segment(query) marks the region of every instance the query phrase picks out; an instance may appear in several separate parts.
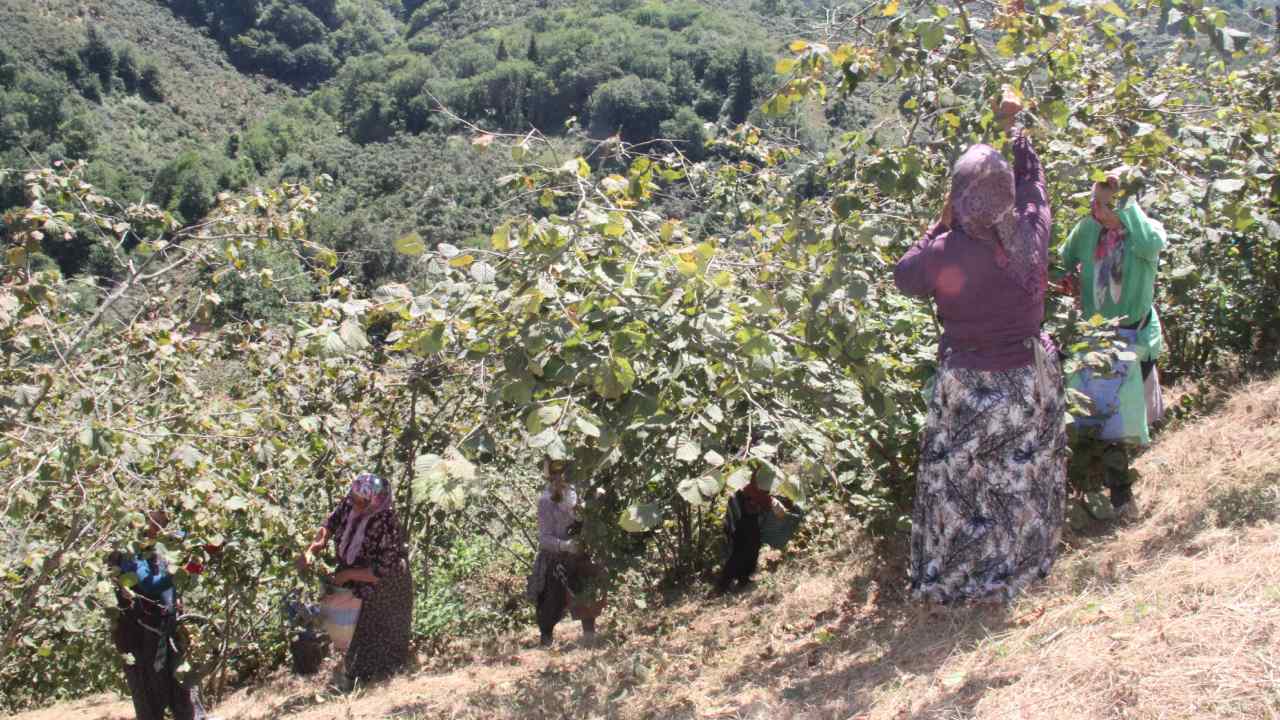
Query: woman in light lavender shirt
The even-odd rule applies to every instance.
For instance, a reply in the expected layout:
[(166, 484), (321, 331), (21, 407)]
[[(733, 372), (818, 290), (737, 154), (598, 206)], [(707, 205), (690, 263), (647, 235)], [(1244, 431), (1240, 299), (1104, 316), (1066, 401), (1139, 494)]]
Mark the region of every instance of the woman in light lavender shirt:
[(582, 623), (584, 641), (593, 642), (595, 637), (595, 623), (604, 603), (587, 597), (587, 585), (602, 574), (601, 568), (593, 563), (585, 551), (574, 538), (581, 525), (577, 512), (578, 497), (566, 480), (566, 463), (549, 459), (543, 462), (548, 485), (538, 500), (539, 547), (533, 570), (528, 579), (526, 594), (536, 605), (541, 645), (548, 646), (552, 643), (554, 629), (567, 610)]
[(939, 369), (933, 384), (922, 443), (912, 527), (910, 576), (913, 596), (938, 606), (962, 602), (1003, 603), (1032, 581), (1046, 576), (1055, 561), (1064, 512), (1067, 445), (1062, 375), (1052, 343), (1042, 330), (1051, 219), (1043, 170), (1027, 136), (1012, 127), (1021, 103), (1007, 90), (996, 112), (1006, 133), (1012, 136), (1013, 169), (992, 146), (974, 145), (957, 160), (942, 217), (896, 265), (895, 282), (904, 293), (934, 300), (944, 330), (939, 341)]

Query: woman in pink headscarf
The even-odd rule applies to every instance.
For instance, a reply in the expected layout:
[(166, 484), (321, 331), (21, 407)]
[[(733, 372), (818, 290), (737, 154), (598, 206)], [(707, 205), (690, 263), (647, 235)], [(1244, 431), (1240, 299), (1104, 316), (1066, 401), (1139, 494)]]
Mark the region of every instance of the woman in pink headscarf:
[(974, 145), (955, 162), (951, 192), (940, 219), (896, 265), (895, 282), (904, 293), (934, 300), (943, 329), (939, 342), (939, 369), (933, 381), (922, 444), (912, 528), (910, 577), (914, 597), (942, 606), (962, 602), (1001, 603), (1011, 599), (1022, 587), (1048, 573), (1056, 557), (1065, 504), (1066, 434), (1062, 374), (1052, 342), (1042, 330), (1051, 218), (1042, 168), (1027, 136), (1012, 129), (1021, 103), (1007, 90), (996, 114), (1013, 147), (1013, 168), (992, 146)]
[(349, 589), (364, 602), (345, 659), (345, 673), (348, 683), (366, 682), (383, 678), (402, 668), (409, 659), (412, 614), (414, 594), (404, 534), (393, 507), (390, 482), (373, 474), (363, 473), (356, 477), (347, 495), (319, 529), (304, 558), (318, 553), (331, 538), (339, 566), (332, 582)]

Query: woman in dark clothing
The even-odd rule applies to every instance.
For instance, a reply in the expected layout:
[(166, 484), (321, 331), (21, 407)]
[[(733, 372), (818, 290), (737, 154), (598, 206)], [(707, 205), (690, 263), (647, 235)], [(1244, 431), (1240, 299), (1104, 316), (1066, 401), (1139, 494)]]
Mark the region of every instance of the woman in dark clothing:
[(599, 581), (604, 571), (593, 562), (574, 536), (581, 525), (577, 512), (578, 496), (566, 481), (566, 465), (560, 461), (547, 460), (543, 465), (548, 484), (538, 501), (539, 548), (525, 593), (535, 603), (541, 646), (551, 646), (555, 627), (568, 611), (582, 623), (584, 641), (591, 642), (595, 640), (595, 623), (604, 605), (603, 597), (589, 597), (588, 586)]
[(758, 564), (758, 559), (762, 541), (762, 522), (767, 512), (782, 513), (784, 508), (768, 492), (759, 487), (754, 472), (750, 482), (731, 497), (726, 512), (724, 527), (729, 546), (729, 553), (716, 587), (719, 592), (727, 592), (735, 581), (740, 582), (740, 587), (749, 584)]
[(349, 683), (382, 679), (401, 669), (409, 659), (414, 592), (404, 535), (393, 506), (390, 482), (371, 474), (361, 474), (355, 479), (347, 496), (326, 520), (308, 549), (308, 554), (318, 553), (332, 538), (339, 567), (333, 578), (335, 584), (351, 589), (362, 602), (353, 637), (345, 658), (345, 675)]
[[(206, 716), (195, 687), (186, 688), (176, 676), (176, 670), (182, 663), (183, 643), (177, 631), (177, 616), (180, 606), (166, 560), (153, 551), (145, 551), (139, 554), (112, 553), (110, 564), (119, 575), (121, 586), (117, 588), (117, 599), (120, 612), (113, 629), (113, 639), (119, 652), (132, 656), (123, 667), (138, 720), (162, 720), (168, 710), (176, 720), (204, 720)], [(152, 545), (166, 523), (163, 512), (148, 515), (147, 545)]]

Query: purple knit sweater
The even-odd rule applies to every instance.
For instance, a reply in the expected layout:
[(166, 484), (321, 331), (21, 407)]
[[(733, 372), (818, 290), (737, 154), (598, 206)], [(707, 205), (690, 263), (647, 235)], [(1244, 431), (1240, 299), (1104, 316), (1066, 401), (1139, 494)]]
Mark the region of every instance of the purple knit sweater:
[[(901, 258), (895, 269), (895, 283), (904, 294), (935, 299), (943, 329), (939, 344), (939, 359), (953, 367), (992, 371), (1008, 370), (1033, 364), (1034, 353), (1025, 340), (1035, 337), (1052, 353), (1052, 342), (1040, 331), (1044, 316), (1043, 292), (1033, 298), (997, 265), (992, 245), (969, 237), (959, 228), (948, 230), (936, 224)], [(1020, 232), (1031, 232), (1046, 258), (1050, 234), (1051, 215), (1047, 198), (1045, 177), (1038, 157), (1025, 135), (1013, 141), (1017, 223)]]

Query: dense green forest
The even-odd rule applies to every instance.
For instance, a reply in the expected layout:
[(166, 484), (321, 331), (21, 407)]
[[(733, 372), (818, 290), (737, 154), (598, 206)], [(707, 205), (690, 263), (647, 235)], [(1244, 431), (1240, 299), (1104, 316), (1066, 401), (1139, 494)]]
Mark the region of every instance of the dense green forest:
[[(23, 706), (118, 684), (106, 630), (114, 593), (101, 559), (109, 548), (135, 544), (146, 506), (171, 505), (187, 536), (174, 548), (187, 601), (225, 630), (225, 661), (210, 684), (247, 682), (281, 664), (289, 632), (279, 617), (283, 599), (311, 587), (291, 562), (359, 467), (394, 478), (422, 580), (414, 631), (424, 644), (528, 621), (521, 595), (541, 455), (573, 459), (575, 478), (593, 497), (587, 537), (610, 567), (620, 613), (657, 601), (656, 589), (687, 586), (715, 562), (724, 497), (759, 465), (772, 486), (810, 510), (801, 547), (859, 526), (892, 541), (905, 525), (936, 328), (928, 309), (891, 289), (891, 263), (940, 209), (949, 164), (969, 142), (997, 142), (988, 101), (1006, 83), (1027, 98), (1026, 122), (1048, 171), (1058, 240), (1086, 209), (1090, 179), (1111, 170), (1171, 234), (1158, 285), (1173, 380), (1262, 363), (1280, 349), (1280, 161), (1275, 7), (1196, 0), (821, 3), (796, 0), (474, 0), (0, 0), (0, 346), (0, 469), (4, 470), (0, 599), (14, 611), (0, 619), (0, 707)], [(1049, 323), (1077, 364), (1097, 358), (1109, 331), (1053, 298)]]

